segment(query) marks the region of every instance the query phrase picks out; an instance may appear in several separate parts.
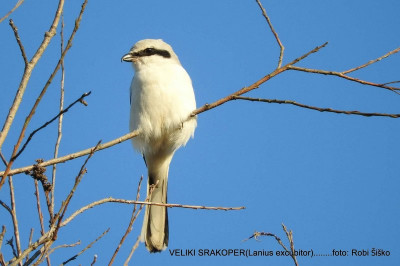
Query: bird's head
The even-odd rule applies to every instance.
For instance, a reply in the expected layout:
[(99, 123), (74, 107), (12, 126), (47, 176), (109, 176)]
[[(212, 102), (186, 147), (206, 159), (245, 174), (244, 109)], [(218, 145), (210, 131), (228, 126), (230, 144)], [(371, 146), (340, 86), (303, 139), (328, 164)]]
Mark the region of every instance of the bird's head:
[(145, 39), (140, 41), (139, 41), (131, 48), (130, 52), (122, 57), (121, 61), (129, 62), (133, 63), (134, 67), (138, 67), (143, 64), (156, 63), (163, 63), (167, 62), (176, 63), (180, 64), (179, 60), (177, 56), (174, 52), (171, 46), (160, 39)]

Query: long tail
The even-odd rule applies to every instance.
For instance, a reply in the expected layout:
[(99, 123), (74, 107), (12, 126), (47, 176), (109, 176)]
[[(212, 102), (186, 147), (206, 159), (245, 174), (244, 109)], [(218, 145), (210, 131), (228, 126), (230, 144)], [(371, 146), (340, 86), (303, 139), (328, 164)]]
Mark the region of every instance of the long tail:
[[(168, 219), (167, 207), (146, 205), (146, 208), (142, 230), (141, 235), (141, 240), (145, 242), (146, 248), (151, 252), (160, 252), (165, 249), (168, 245), (169, 234)], [(148, 179), (147, 194), (149, 194), (149, 190), (151, 185), (157, 184), (152, 193), (149, 200), (150, 202), (167, 203), (167, 188), (169, 164), (171, 160), (169, 157), (167, 160), (158, 161), (147, 161), (148, 171)]]

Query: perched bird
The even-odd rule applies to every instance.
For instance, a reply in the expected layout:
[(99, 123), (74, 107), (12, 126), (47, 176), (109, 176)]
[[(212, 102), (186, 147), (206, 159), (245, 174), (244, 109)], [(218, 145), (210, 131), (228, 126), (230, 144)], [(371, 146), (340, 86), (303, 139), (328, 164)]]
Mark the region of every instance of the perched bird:
[[(184, 146), (193, 135), (197, 124), (196, 118), (188, 119), (192, 111), (196, 109), (196, 104), (191, 79), (181, 64), (172, 47), (160, 39), (146, 39), (138, 42), (133, 46), (129, 53), (123, 56), (122, 60), (126, 62), (132, 62), (135, 73), (130, 89), (131, 106), (130, 115), (130, 130), (140, 130), (140, 134), (132, 139), (134, 148), (143, 155), (148, 171), (148, 179), (147, 194), (151, 185), (157, 184), (154, 189), (149, 199), (150, 202), (167, 203), (167, 187), (169, 166), (175, 152), (179, 147)], [(169, 235), (167, 207), (147, 205), (142, 229), (141, 238), (150, 252), (159, 252), (167, 248)]]

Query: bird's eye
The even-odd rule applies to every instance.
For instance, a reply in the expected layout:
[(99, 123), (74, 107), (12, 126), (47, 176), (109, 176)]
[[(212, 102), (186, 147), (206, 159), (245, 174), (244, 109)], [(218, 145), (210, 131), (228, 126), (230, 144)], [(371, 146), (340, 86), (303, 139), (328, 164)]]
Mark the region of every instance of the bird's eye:
[(144, 50), (146, 54), (152, 54), (153, 53), (155, 49), (153, 48), (147, 48)]

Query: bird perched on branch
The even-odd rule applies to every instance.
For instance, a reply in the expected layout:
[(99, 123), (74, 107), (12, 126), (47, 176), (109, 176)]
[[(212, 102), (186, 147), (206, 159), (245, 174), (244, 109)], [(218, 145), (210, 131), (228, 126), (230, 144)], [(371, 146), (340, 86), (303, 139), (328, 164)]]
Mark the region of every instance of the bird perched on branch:
[[(181, 64), (172, 47), (160, 39), (146, 39), (138, 42), (133, 46), (129, 53), (123, 56), (122, 60), (126, 62), (132, 62), (135, 73), (130, 89), (131, 110), (130, 115), (130, 130), (140, 130), (140, 134), (132, 139), (134, 148), (142, 153), (148, 170), (148, 194), (151, 185), (156, 185), (150, 196), (149, 201), (159, 203), (167, 203), (167, 187), (169, 166), (175, 152), (179, 147), (184, 146), (193, 135), (197, 124), (196, 118), (189, 118), (191, 112), (196, 109), (196, 104), (191, 79)], [(167, 207), (147, 205), (142, 229), (141, 238), (150, 252), (159, 252), (167, 248), (169, 235)]]

